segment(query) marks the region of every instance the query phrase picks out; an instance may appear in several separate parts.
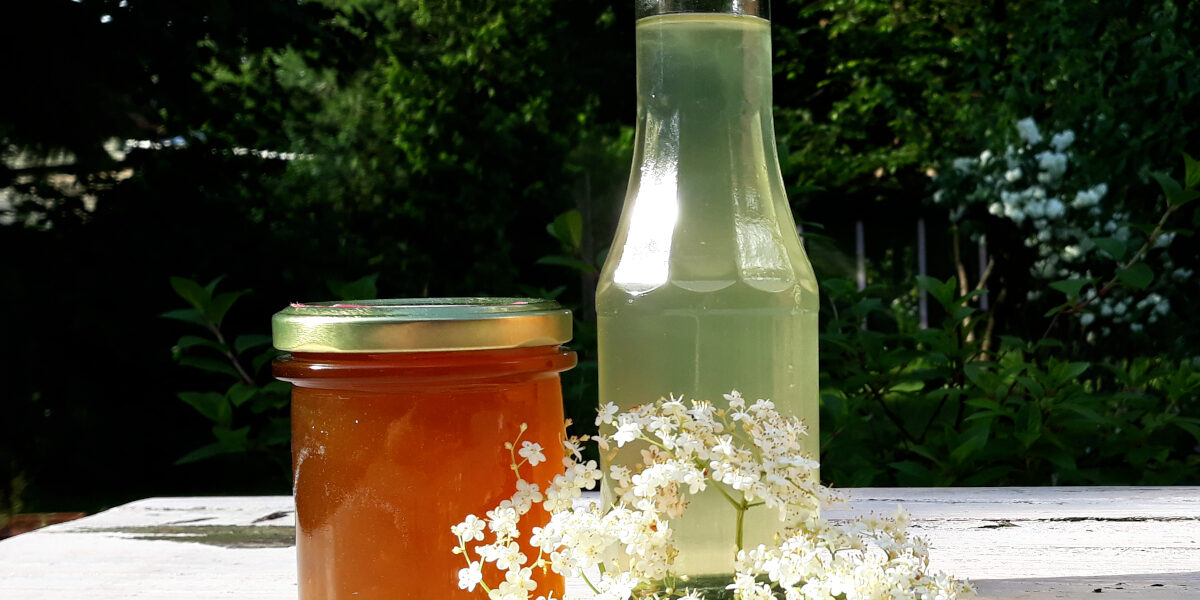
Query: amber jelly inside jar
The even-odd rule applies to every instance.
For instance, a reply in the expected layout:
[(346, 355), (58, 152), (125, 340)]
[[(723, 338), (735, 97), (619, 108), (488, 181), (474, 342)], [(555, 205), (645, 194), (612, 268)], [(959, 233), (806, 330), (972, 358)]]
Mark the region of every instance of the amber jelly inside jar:
[[(457, 572), (467, 565), (463, 556), (449, 552), (457, 542), (449, 529), (470, 513), (481, 517), (516, 489), (506, 444), (519, 438), (541, 444), (547, 461), (522, 468), (522, 477), (544, 489), (562, 469), (563, 411), (559, 373), (576, 365), (575, 353), (560, 346), (571, 338), (571, 312), (550, 301), (512, 298), (484, 299), (444, 298), (293, 305), (273, 317), (274, 346), (289, 353), (273, 363), (275, 377), (292, 383), (292, 457), (296, 506), (299, 595), (301, 600), (400, 598), (472, 598), (458, 587)], [(562, 579), (550, 573), (539, 577), (537, 593), (562, 596)], [(545, 524), (549, 514), (535, 508), (520, 521), (525, 540), (531, 528)], [(485, 581), (503, 580), (491, 567), (484, 569)], [(538, 554), (526, 546), (523, 552), (532, 560)]]

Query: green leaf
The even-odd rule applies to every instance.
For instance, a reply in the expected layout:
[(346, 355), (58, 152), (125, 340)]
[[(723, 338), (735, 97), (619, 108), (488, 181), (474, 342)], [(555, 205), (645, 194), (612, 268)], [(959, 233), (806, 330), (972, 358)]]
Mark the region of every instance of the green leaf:
[(336, 299), (344, 301), (374, 299), (378, 297), (377, 284), (380, 273), (372, 273), (353, 281), (327, 280), (326, 286)]
[(1172, 424), (1182, 429), (1192, 435), (1196, 442), (1200, 444), (1200, 419), (1184, 418), (1173, 419)]
[(1087, 362), (1070, 362), (1066, 363), (1062, 363), (1054, 367), (1053, 372), (1055, 379), (1062, 384), (1068, 383), (1078, 378), (1082, 375), (1091, 367), (1091, 363)]
[(990, 364), (982, 364), (979, 360), (966, 363), (963, 367), (963, 372), (970, 381), (977, 386), (983, 386), (985, 379), (993, 372)]
[(180, 358), (179, 365), (195, 368), (209, 372), (225, 374), (237, 378), (241, 377), (236, 369), (225, 360), (206, 357), (186, 356)]
[(214, 392), (181, 392), (176, 395), (183, 401), (192, 407), (209, 420), (219, 424), (228, 424), (232, 419), (232, 408), (224, 395)]
[(165, 312), (160, 314), (160, 317), (178, 320), (207, 327), (209, 324), (200, 311), (190, 308), (188, 309), (179, 309)]
[(222, 293), (213, 299), (205, 316), (211, 322), (219, 326), (227, 312), (238, 298), (249, 292), (249, 290), (242, 290), (242, 291)]
[(907, 475), (919, 482), (927, 483), (932, 480), (932, 475), (929, 469), (923, 465), (913, 461), (902, 461), (898, 462), (889, 463), (889, 467), (902, 474)]
[(264, 447), (285, 446), (290, 442), (291, 436), (291, 423), (290, 418), (271, 418), (257, 437), (256, 444)]
[(966, 432), (962, 437), (963, 441), (952, 451), (950, 457), (952, 462), (956, 464), (963, 464), (969, 460), (976, 452), (986, 446), (987, 441), (990, 434), (990, 422), (984, 422), (974, 426)]
[(1144, 263), (1138, 262), (1125, 269), (1118, 270), (1116, 273), (1117, 278), (1127, 285), (1135, 289), (1145, 289), (1151, 284), (1154, 278), (1154, 274), (1151, 268)]
[(211, 292), (193, 280), (181, 277), (171, 277), (170, 280), (171, 285), (177, 295), (186, 301), (202, 314), (207, 314), (212, 297)]
[(535, 262), (538, 264), (564, 266), (575, 269), (584, 273), (594, 273), (598, 270), (594, 266), (584, 261), (574, 257), (559, 255), (553, 255), (540, 258)]
[(289, 397), (285, 395), (263, 394), (258, 394), (249, 405), (251, 412), (255, 414), (261, 414), (266, 412), (273, 411), (286, 407), (290, 401)]
[(1010, 473), (1014, 470), (1012, 466), (996, 465), (973, 473), (956, 484), (968, 487), (979, 486), (995, 485), (996, 482), (1001, 481)]
[(1113, 259), (1119, 261), (1122, 259), (1127, 251), (1127, 245), (1122, 241), (1108, 236), (1103, 238), (1094, 238), (1091, 240), (1096, 247), (1108, 254)]
[(921, 445), (916, 445), (909, 448), (912, 452), (927, 459), (935, 465), (940, 466), (942, 465), (942, 460), (938, 453), (927, 448)]
[(292, 386), (290, 383), (282, 381), (273, 381), (261, 387), (260, 389), (263, 393), (287, 397), (291, 394)]
[(1183, 191), (1182, 187), (1172, 178), (1167, 173), (1161, 172), (1152, 172), (1150, 175), (1158, 182), (1169, 203), (1174, 196), (1176, 196)]
[(955, 284), (954, 276), (943, 282), (935, 278), (924, 276), (917, 276), (918, 288), (925, 290), (929, 293), (942, 305), (945, 310), (949, 311), (952, 304), (954, 304)]
[(1012, 413), (1002, 405), (1004, 404), (988, 398), (981, 397), (977, 398), (970, 398), (964, 401), (965, 404), (974, 408), (986, 409), (1000, 413)]
[(969, 415), (963, 419), (964, 423), (985, 419), (989, 423), (999, 416), (1012, 417), (1011, 411), (1004, 411), (986, 410), (984, 411), (976, 412)]
[(265, 365), (269, 363), (282, 353), (272, 348), (265, 351), (253, 359), (252, 364), (253, 371), (256, 375)]
[(241, 382), (238, 382), (233, 384), (226, 393), (226, 397), (231, 404), (235, 407), (241, 406), (255, 396), (258, 392), (258, 388)]
[(897, 392), (908, 393), (921, 391), (925, 385), (923, 381), (902, 381), (893, 385), (889, 389), (890, 391)]
[[(1065, 402), (1058, 405), (1063, 409), (1071, 411), (1096, 424), (1108, 424), (1109, 420), (1102, 416), (1091, 408), (1072, 402)], [(1197, 437), (1198, 441), (1200, 441), (1200, 437)]]
[(222, 447), (226, 448), (228, 452), (240, 452), (245, 450), (248, 445), (249, 426), (242, 427), (235, 430), (228, 427), (228, 426), (213, 426), (213, 433)]
[(1182, 206), (1199, 198), (1200, 198), (1200, 190), (1183, 190), (1180, 194), (1169, 200), (1172, 206)]
[(1020, 376), (1015, 379), (1035, 398), (1040, 398), (1044, 396), (1045, 392), (1043, 386), (1033, 378), (1026, 376)]
[(1016, 430), (1014, 435), (1022, 444), (1025, 448), (1029, 448), (1040, 438), (1041, 434), (1043, 418), (1040, 410), (1035, 402), (1026, 402), (1018, 412), (1015, 418), (1015, 424)]
[(1200, 183), (1200, 161), (1195, 160), (1188, 153), (1183, 153), (1185, 165), (1185, 183), (1184, 187), (1188, 189), (1195, 189)]
[(979, 312), (979, 310), (973, 307), (967, 306), (959, 306), (954, 312), (951, 318), (952, 323), (958, 323), (968, 318), (974, 314)]
[(231, 452), (231, 450), (223, 446), (219, 443), (214, 442), (190, 452), (175, 461), (176, 466), (195, 462)]
[(180, 337), (175, 346), (180, 350), (185, 350), (192, 347), (201, 346), (210, 348), (222, 353), (227, 350), (224, 346), (212, 340), (198, 336), (190, 335)]
[(268, 335), (253, 334), (238, 336), (234, 343), (235, 352), (239, 355), (249, 349), (267, 345), (272, 342), (272, 337)]
[(1183, 189), (1180, 184), (1164, 173), (1160, 172), (1151, 173), (1162, 189), (1167, 201), (1170, 206), (1182, 206), (1193, 200), (1200, 198), (1200, 190), (1192, 189)]
[(214, 294), (217, 286), (224, 278), (226, 276), (222, 275), (215, 278), (206, 285), (205, 288), (210, 296)]
[(572, 209), (557, 216), (553, 222), (547, 225), (547, 231), (556, 239), (562, 243), (564, 247), (576, 252), (582, 245), (583, 225), (580, 211)]
[(1074, 302), (1068, 302), (1054, 307), (1044, 313), (1043, 317), (1050, 317), (1064, 310), (1068, 309), (1072, 307), (1077, 303)]
[(1064, 293), (1069, 299), (1078, 299), (1083, 288), (1088, 285), (1094, 283), (1097, 279), (1080, 279), (1075, 278), (1057, 281), (1049, 283), (1049, 287)]

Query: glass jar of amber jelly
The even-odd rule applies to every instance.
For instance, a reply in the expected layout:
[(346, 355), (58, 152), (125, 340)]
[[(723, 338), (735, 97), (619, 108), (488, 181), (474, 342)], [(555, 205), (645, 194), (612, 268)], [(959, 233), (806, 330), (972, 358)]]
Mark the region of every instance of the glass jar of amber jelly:
[[(554, 302), (532, 299), (446, 299), (387, 300), (294, 305), (273, 316), (274, 346), (289, 353), (273, 363), (276, 378), (292, 383), (293, 482), (296, 505), (299, 594), (300, 600), (428, 598), (437, 600), (475, 597), (458, 587), (457, 572), (466, 566), (465, 557), (449, 552), (458, 543), (449, 529), (470, 513), (480, 517), (516, 490), (506, 443), (518, 438), (540, 444), (547, 461), (522, 468), (522, 477), (544, 489), (562, 469), (563, 411), (559, 373), (576, 365), (575, 353), (560, 346), (571, 338), (571, 313)], [(536, 593), (562, 595), (562, 579), (550, 573), (540, 577)], [(526, 540), (532, 527), (544, 525), (549, 515), (536, 507), (519, 524)], [(485, 581), (504, 579), (485, 568)], [(524, 552), (532, 563), (538, 554), (526, 545)]]

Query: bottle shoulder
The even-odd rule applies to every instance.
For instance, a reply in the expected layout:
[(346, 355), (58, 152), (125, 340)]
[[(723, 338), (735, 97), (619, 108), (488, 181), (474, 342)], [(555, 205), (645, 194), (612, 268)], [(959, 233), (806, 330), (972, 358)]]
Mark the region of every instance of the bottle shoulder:
[(626, 285), (610, 280), (602, 280), (596, 290), (596, 310), (599, 315), (605, 316), (632, 311), (637, 312), (684, 308), (715, 311), (728, 310), (778, 310), (788, 312), (817, 312), (819, 305), (818, 287), (815, 278), (805, 277), (791, 280), (753, 280), (737, 279), (715, 280), (682, 280), (672, 279), (650, 288)]

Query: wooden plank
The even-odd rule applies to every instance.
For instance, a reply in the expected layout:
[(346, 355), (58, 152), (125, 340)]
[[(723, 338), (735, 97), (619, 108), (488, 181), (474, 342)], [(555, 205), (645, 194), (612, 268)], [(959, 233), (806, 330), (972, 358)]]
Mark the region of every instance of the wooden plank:
[[(914, 531), (930, 541), (933, 567), (976, 580), (985, 600), (1029, 598), (1109, 598), (1098, 593), (1158, 600), (1200, 599), (1200, 488), (965, 488), (849, 490), (850, 504), (826, 510), (828, 518), (845, 518), (866, 513), (891, 514), (900, 503), (913, 515)], [(19, 600), (114, 600), (128, 598), (209, 598), (292, 599), (296, 597), (294, 548), (286, 545), (294, 523), (290, 497), (241, 497), (237, 498), (153, 498), (0, 542), (0, 598)], [(569, 588), (583, 588), (582, 581), (574, 580)]]

